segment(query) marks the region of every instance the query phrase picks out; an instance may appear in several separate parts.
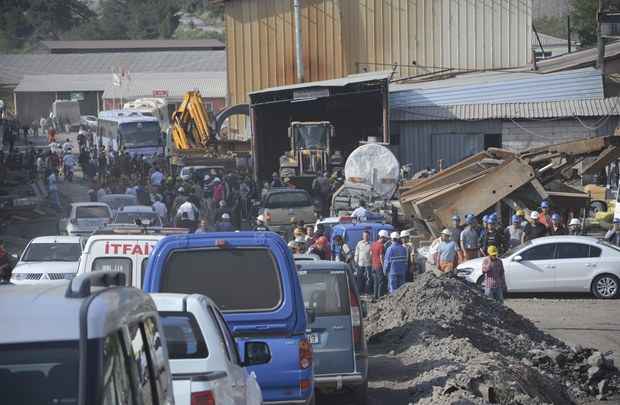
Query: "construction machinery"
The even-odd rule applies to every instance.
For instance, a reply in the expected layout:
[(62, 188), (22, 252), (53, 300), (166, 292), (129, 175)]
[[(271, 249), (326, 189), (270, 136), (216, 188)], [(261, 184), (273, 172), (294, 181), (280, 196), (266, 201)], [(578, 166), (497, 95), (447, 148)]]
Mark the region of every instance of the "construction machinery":
[(288, 130), (290, 142), (290, 150), (280, 157), (280, 177), (289, 179), (304, 189), (317, 175), (330, 169), (343, 167), (344, 159), (340, 153), (332, 150), (331, 141), (335, 134), (334, 127), (329, 121), (311, 122), (305, 122), (293, 121)]
[[(468, 214), (479, 215), (489, 210), (501, 211), (504, 206), (514, 210), (519, 207), (534, 206), (544, 199), (551, 199), (555, 205), (568, 210), (589, 208), (590, 196), (570, 183), (582, 176), (597, 174), (611, 161), (620, 157), (620, 136), (608, 136), (591, 138), (530, 149), (518, 153), (496, 148), (489, 148), (429, 177), (409, 180), (400, 186), (400, 199), (401, 205), (408, 218), (424, 223), (431, 234), (437, 236), (441, 229), (450, 225), (452, 216)], [(581, 163), (580, 171), (575, 167)]]
[(200, 91), (194, 90), (186, 93), (182, 102), (172, 115), (170, 128), (168, 132), (167, 149), (171, 164), (180, 167), (195, 165), (215, 165), (224, 167), (228, 170), (235, 167), (237, 155), (234, 151), (235, 147), (234, 143), (219, 139), (215, 130), (215, 119), (212, 114), (206, 110)]

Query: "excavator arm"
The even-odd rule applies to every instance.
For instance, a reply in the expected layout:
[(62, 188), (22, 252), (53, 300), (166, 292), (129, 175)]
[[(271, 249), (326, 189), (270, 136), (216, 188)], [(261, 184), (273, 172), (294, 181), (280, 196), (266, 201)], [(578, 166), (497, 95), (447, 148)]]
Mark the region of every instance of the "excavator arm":
[(172, 116), (172, 140), (178, 150), (188, 150), (200, 148), (203, 149), (214, 143), (216, 140), (211, 119), (205, 108), (200, 92), (196, 90), (187, 92), (183, 101)]

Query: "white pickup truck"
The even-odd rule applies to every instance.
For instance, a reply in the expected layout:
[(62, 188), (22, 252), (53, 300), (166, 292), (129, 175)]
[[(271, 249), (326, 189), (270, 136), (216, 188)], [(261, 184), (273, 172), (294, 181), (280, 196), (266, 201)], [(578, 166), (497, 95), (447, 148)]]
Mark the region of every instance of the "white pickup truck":
[(235, 342), (217, 306), (206, 296), (194, 294), (174, 294), (158, 293), (151, 295), (157, 307), (166, 338), (173, 381), (173, 390), (176, 405), (204, 404), (221, 405), (262, 405), (262, 394), (254, 374), (247, 371), (246, 366), (267, 363), (272, 359), (268, 346), (261, 342), (245, 342), (245, 358), (240, 361)]

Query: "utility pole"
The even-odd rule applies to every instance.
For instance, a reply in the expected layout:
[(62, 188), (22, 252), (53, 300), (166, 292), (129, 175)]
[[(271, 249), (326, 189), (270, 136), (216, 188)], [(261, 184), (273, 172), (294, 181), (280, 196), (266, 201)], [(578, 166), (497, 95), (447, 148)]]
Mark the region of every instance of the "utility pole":
[(567, 15), (567, 25), (568, 43), (568, 53), (571, 53), (572, 51), (571, 29), (570, 19), (570, 15), (571, 14)]
[(603, 12), (603, 0), (598, 0), (597, 25), (597, 40), (598, 54), (597, 67), (600, 71), (603, 76), (604, 74), (605, 52), (605, 48), (604, 39), (602, 33), (601, 19)]
[(304, 70), (303, 59), (302, 44), (301, 21), (301, 9), (300, 0), (293, 0), (294, 15), (295, 25), (295, 51), (296, 63), (297, 83), (304, 83)]

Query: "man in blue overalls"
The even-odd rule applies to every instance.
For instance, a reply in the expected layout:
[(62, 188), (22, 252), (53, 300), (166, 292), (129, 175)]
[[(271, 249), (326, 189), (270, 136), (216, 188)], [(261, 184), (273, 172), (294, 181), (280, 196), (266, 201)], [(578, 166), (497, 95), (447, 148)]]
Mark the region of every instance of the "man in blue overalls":
[(386, 252), (384, 259), (384, 266), (383, 270), (384, 274), (388, 276), (388, 289), (390, 294), (394, 293), (405, 281), (405, 277), (408, 265), (407, 252), (406, 247), (402, 245), (398, 232), (392, 232), (390, 236), (393, 242)]

